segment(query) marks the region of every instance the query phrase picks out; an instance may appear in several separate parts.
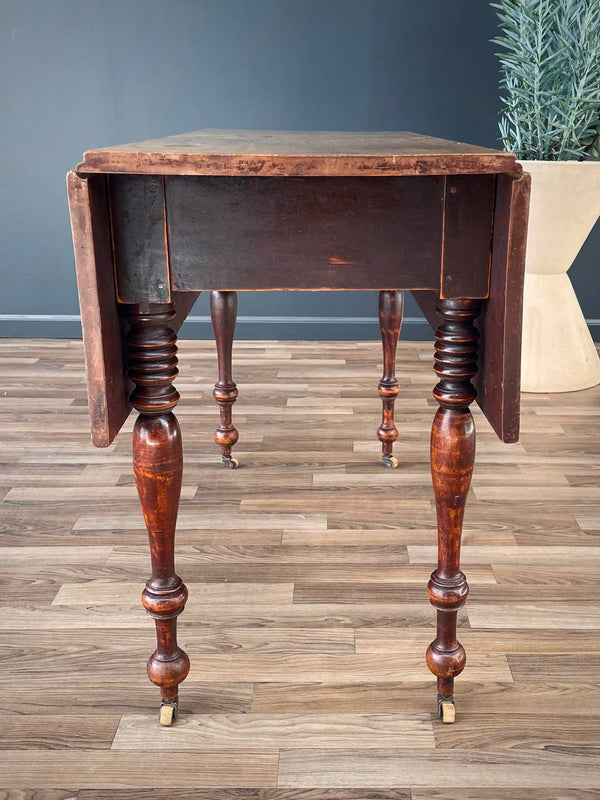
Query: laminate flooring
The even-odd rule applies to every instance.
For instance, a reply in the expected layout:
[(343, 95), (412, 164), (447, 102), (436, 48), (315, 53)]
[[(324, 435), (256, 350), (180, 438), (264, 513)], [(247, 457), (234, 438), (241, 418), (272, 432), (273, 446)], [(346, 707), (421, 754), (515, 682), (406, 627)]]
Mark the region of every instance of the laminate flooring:
[(158, 726), (158, 692), (146, 678), (145, 661), (154, 647), (154, 625), (140, 606), (140, 592), (149, 571), (148, 549), (130, 464), (132, 416), (113, 445), (101, 451), (90, 446), (81, 342), (62, 340), (1, 340), (2, 390), (0, 394), (0, 681), (0, 799), (13, 800), (401, 800), (562, 800), (600, 798), (600, 606), (597, 592), (600, 558), (600, 387), (578, 393), (523, 395), (521, 442), (501, 445), (476, 407), (478, 456), (466, 516), (462, 559), (471, 595), (458, 620), (469, 663), (456, 685), (457, 723), (446, 727), (434, 717), (435, 683), (424, 663), (424, 651), (434, 634), (435, 617), (424, 588), (436, 560), (435, 516), (428, 464), (429, 432), (434, 411), (431, 344), (401, 342), (396, 365), (402, 391), (396, 406), (398, 470), (383, 469), (378, 444), (380, 347), (378, 342), (236, 342), (233, 372), (241, 394), (232, 411), (241, 437), (235, 452), (242, 466), (234, 472), (222, 467), (212, 437), (218, 415), (212, 396), (216, 365), (213, 342), (180, 342), (179, 413), (184, 442), (185, 472), (177, 540), (177, 569), (189, 587), (190, 601), (180, 620), (180, 642), (192, 658), (191, 672), (181, 689), (180, 719), (171, 730)]

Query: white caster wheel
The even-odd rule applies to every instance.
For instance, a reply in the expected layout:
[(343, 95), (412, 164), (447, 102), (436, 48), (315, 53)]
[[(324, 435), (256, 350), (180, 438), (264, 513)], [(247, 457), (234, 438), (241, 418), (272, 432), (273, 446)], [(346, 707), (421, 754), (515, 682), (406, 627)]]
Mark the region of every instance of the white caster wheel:
[(222, 456), (222, 463), (226, 466), (231, 469), (237, 469), (239, 466), (239, 461), (235, 458), (231, 456)]
[(160, 709), (159, 721), (161, 726), (169, 727), (172, 726), (176, 719), (177, 708), (175, 704), (171, 703), (162, 703)]
[(440, 701), (439, 706), (439, 716), (443, 724), (454, 724), (456, 718), (455, 705), (453, 701)]
[(397, 458), (393, 456), (382, 456), (382, 461), (384, 466), (389, 469), (395, 469), (398, 467), (399, 463)]

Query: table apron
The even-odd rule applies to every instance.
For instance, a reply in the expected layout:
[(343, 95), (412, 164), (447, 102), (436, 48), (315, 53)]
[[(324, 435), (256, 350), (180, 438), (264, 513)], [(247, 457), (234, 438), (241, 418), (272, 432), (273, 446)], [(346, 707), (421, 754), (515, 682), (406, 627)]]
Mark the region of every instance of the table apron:
[(496, 175), (374, 177), (271, 177), (112, 175), (108, 178), (111, 225), (118, 301), (122, 303), (169, 303), (173, 292), (224, 290), (343, 290), (396, 289), (431, 290), (446, 298), (486, 298), (488, 294)]

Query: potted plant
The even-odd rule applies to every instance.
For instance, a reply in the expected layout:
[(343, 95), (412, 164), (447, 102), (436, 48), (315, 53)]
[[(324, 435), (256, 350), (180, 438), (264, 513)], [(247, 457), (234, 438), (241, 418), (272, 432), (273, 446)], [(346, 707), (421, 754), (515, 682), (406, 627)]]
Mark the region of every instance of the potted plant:
[(526, 263), (523, 318), (522, 387), (525, 392), (561, 392), (587, 388), (600, 383), (600, 361), (567, 272), (600, 214), (600, 19), (600, 0), (500, 0), (491, 4), (497, 11), (501, 33), (492, 41), (503, 48), (500, 54), (502, 108), (499, 125), (502, 143), (522, 161), (523, 169), (531, 174), (532, 188)]

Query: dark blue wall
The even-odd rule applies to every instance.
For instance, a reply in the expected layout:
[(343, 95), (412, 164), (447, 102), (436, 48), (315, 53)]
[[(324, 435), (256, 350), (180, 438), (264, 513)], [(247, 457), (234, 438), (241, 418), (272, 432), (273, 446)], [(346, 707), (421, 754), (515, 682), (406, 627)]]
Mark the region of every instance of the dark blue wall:
[[(76, 164), (84, 149), (210, 127), (367, 130), (411, 130), (495, 147), (497, 138), (497, 67), (489, 39), (495, 34), (495, 14), (483, 0), (203, 0), (0, 0), (0, 162), (3, 186), (0, 195), (0, 315), (72, 315), (78, 312), (64, 183), (65, 172)], [(253, 337), (364, 338), (377, 334), (374, 324), (322, 322), (334, 317), (373, 318), (376, 298), (370, 293), (281, 294), (245, 294), (240, 297), (240, 315), (251, 317), (296, 317), (296, 321), (242, 323), (239, 334)], [(571, 273), (587, 317), (600, 317), (600, 283), (597, 276), (600, 232), (597, 227)], [(20, 321), (0, 319), (0, 335), (78, 335), (75, 322)], [(408, 323), (404, 336), (417, 338), (427, 328)], [(206, 324), (187, 326), (186, 335), (204, 335)], [(202, 298), (193, 313), (206, 316), (206, 298)], [(406, 315), (420, 316), (411, 302)], [(305, 317), (322, 318), (307, 325)]]

